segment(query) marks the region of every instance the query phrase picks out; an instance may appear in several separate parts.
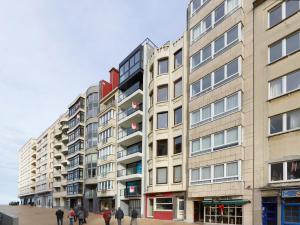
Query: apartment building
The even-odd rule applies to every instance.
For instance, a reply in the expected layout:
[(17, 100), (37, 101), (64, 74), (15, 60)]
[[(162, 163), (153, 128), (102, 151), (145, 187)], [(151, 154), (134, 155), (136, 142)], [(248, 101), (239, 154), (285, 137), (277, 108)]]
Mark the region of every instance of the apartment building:
[(36, 140), (34, 139), (30, 139), (19, 151), (18, 155), (19, 161), (18, 159), (19, 165), (18, 186), (18, 196), (22, 205), (26, 205), (32, 203), (34, 203), (35, 187), (36, 175)]
[(97, 182), (98, 180), (97, 195), (99, 204), (98, 209), (102, 212), (106, 207), (114, 209), (116, 205), (117, 190), (116, 177), (116, 163), (117, 155), (116, 151), (117, 143), (117, 137), (116, 133), (117, 125), (117, 111), (118, 113), (117, 104), (118, 93), (119, 75), (119, 71), (113, 67), (110, 71), (110, 81), (101, 80), (99, 84), (100, 100), (100, 111), (98, 115), (98, 123), (99, 125), (98, 129), (99, 141), (98, 145)]
[(68, 114), (66, 113), (61, 115), (58, 120), (54, 127), (54, 140), (53, 147), (54, 145), (53, 160), (53, 207), (66, 207), (67, 205), (66, 193), (67, 181), (67, 166), (68, 162), (67, 160), (68, 146), (67, 148), (68, 141), (68, 137), (67, 133), (68, 129)]
[(189, 3), (188, 16), (188, 29), (190, 41), (189, 48), (189, 81), (190, 89), (189, 110), (190, 114), (189, 125), (189, 153), (188, 165), (189, 175), (186, 211), (186, 221), (191, 222), (199, 222), (203, 224), (252, 224), (252, 216), (253, 166), (253, 53), (253, 11), (252, 1), (232, 0), (194, 0)]
[(300, 56), (299, 49), (300, 51), (300, 1), (293, 1), (289, 0), (279, 1), (260, 1), (256, 0), (254, 4), (254, 96), (255, 107), (254, 110), (255, 128), (254, 133), (255, 155), (254, 173), (255, 175), (255, 189), (254, 224), (261, 224), (265, 225), (272, 224), (278, 225), (295, 224), (300, 224), (300, 151), (299, 149), (300, 143), (300, 66), (299, 62)]
[(148, 88), (147, 77), (144, 72), (147, 70), (147, 62), (154, 49), (154, 46), (151, 41), (147, 39), (130, 53), (119, 65), (119, 69), (120, 73), (119, 78), (119, 93), (117, 105), (118, 109), (117, 128), (118, 137), (117, 142), (117, 191), (118, 195), (117, 202), (117, 207), (121, 207), (126, 215), (129, 215), (133, 208), (137, 210), (140, 215), (144, 217), (144, 198), (142, 197), (145, 188), (143, 172), (145, 167), (145, 154), (143, 150), (147, 144), (146, 134), (147, 130), (147, 113), (144, 112), (147, 110), (147, 104)]
[(54, 146), (55, 142), (54, 135), (55, 126), (60, 121), (55, 121), (52, 125), (41, 134), (37, 139), (36, 162), (36, 173), (35, 202), (37, 206), (50, 208), (53, 207), (53, 180), (54, 158), (54, 150), (55, 150)]
[(161, 47), (155, 49), (148, 61), (147, 80), (148, 78), (147, 86), (148, 92), (146, 113), (148, 114), (147, 145), (143, 154), (147, 154), (146, 171), (143, 175), (146, 183), (145, 198), (145, 202), (143, 206), (145, 209), (145, 216), (156, 219), (171, 220), (175, 219), (180, 220), (184, 220), (186, 195), (186, 187), (188, 176), (186, 176), (188, 144), (187, 140), (188, 122), (188, 73), (186, 64), (188, 51), (186, 34), (174, 42), (168, 42)]
[(68, 150), (67, 159), (68, 163), (67, 172), (67, 207), (73, 207), (77, 205), (83, 205), (83, 199), (84, 177), (84, 142), (85, 138), (84, 133), (85, 125), (85, 95), (80, 95), (70, 104), (68, 114)]

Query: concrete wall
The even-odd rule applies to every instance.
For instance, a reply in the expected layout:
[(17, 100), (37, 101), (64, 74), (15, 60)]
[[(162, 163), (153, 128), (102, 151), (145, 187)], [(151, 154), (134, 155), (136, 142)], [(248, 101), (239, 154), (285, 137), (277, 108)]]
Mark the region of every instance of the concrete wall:
[(0, 212), (0, 225), (17, 225), (19, 224), (19, 220), (18, 218), (11, 215), (6, 214), (2, 212)]

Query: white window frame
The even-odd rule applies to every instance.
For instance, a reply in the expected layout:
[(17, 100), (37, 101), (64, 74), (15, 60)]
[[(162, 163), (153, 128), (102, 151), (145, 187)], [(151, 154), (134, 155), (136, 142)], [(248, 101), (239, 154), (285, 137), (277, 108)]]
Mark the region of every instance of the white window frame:
[[(293, 160), (283, 161), (273, 162), (268, 164), (268, 173), (269, 177), (268, 182), (271, 183), (281, 183), (296, 182), (300, 181), (300, 179), (287, 179), (287, 163), (293, 161), (299, 161), (300, 159), (295, 159)], [(283, 178), (282, 180), (274, 181), (271, 180), (271, 165), (274, 164), (279, 164), (277, 163), (282, 163), (283, 165)]]
[(211, 0), (199, 0), (200, 2), (200, 6), (198, 8), (194, 9), (193, 5), (194, 1), (195, 0), (193, 0), (190, 5), (190, 10), (191, 14), (190, 12), (190, 17), (193, 17), (204, 5), (210, 1)]
[[(154, 211), (163, 211), (168, 212), (173, 211), (174, 207), (174, 205), (173, 198), (171, 197), (155, 197), (154, 200)], [(173, 209), (168, 210), (158, 209), (157, 210), (157, 205), (156, 199), (171, 199), (172, 201), (172, 203), (159, 203), (157, 204), (163, 205), (172, 205)]]

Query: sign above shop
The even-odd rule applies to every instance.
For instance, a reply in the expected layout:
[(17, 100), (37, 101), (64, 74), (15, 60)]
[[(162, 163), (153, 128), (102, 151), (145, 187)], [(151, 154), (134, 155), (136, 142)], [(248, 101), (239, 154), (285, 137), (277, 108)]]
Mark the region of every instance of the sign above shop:
[(293, 189), (289, 190), (283, 190), (282, 193), (282, 198), (289, 198), (296, 197), (300, 197), (300, 189)]

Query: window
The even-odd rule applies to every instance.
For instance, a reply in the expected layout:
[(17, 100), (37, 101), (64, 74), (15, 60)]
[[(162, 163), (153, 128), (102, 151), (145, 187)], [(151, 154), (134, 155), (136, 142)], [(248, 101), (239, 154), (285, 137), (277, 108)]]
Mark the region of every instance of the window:
[(241, 68), (240, 70), (241, 64), (241, 58), (239, 57), (222, 66), (216, 70), (209, 74), (205, 76), (201, 79), (191, 84), (191, 98), (197, 96), (197, 95), (206, 93), (206, 91), (216, 88), (240, 74)]
[(240, 110), (241, 106), (241, 92), (237, 92), (237, 93), (219, 100), (212, 104), (199, 109), (194, 111), (190, 113), (190, 127), (192, 128), (219, 118)]
[(223, 212), (222, 214), (219, 208), (219, 203), (214, 203), (216, 204), (206, 205), (204, 207), (204, 213), (205, 223), (222, 224), (229, 224), (242, 225), (243, 223), (243, 207), (240, 205), (230, 204), (226, 204), (225, 203)]
[(158, 74), (161, 75), (159, 74), (164, 74), (168, 73), (168, 59), (161, 59), (163, 60), (159, 60), (158, 63)]
[(98, 158), (102, 160), (106, 160), (108, 156), (113, 154), (113, 146), (111, 145), (108, 146), (103, 148), (99, 150)]
[(120, 83), (122, 83), (124, 81), (136, 71), (140, 68), (141, 51), (137, 51), (133, 56), (120, 67)]
[(201, 21), (194, 27), (192, 28), (190, 32), (191, 38), (191, 43), (194, 43), (210, 29), (212, 29), (219, 23), (228, 15), (229, 15), (236, 9), (240, 6), (240, 0), (225, 0), (210, 13)]
[(177, 125), (182, 123), (182, 107), (179, 107), (175, 109), (174, 112), (174, 125)]
[(274, 134), (291, 130), (298, 129), (300, 128), (300, 109), (295, 109), (297, 110), (289, 111), (289, 112), (274, 116), (270, 117), (269, 122), (269, 134)]
[(291, 160), (293, 161), (282, 162), (278, 162), (270, 164), (270, 182), (282, 181), (299, 180), (300, 178), (300, 160)]
[(107, 124), (110, 120), (114, 118), (115, 112), (114, 110), (111, 110), (107, 112), (99, 118), (99, 126), (103, 126)]
[(214, 165), (191, 169), (190, 174), (190, 185), (199, 184), (209, 183), (220, 182), (232, 181), (236, 180), (240, 180), (240, 175), (241, 161), (236, 161), (234, 162), (230, 162), (222, 164)]
[(87, 96), (87, 115), (88, 119), (89, 117), (93, 117), (97, 116), (97, 115), (99, 111), (99, 95), (98, 93), (94, 93)]
[(172, 211), (173, 207), (173, 205), (172, 198), (155, 198), (156, 202), (156, 206), (155, 204), (156, 210), (161, 211)]
[[(217, 38), (212, 42), (196, 53), (190, 58), (191, 70), (192, 71), (200, 67), (203, 63), (209, 59), (214, 58), (218, 53), (222, 52), (227, 48), (236, 42), (241, 40), (241, 34), (240, 36), (241, 30), (241, 23), (239, 23), (223, 34)], [(214, 52), (211, 51), (214, 49)], [(226, 42), (225, 44), (225, 40), (227, 40)]]
[(176, 98), (182, 95), (182, 80), (181, 78), (177, 80), (174, 82), (174, 98)]
[(174, 154), (177, 154), (182, 152), (182, 136), (177, 136), (179, 137), (175, 137), (174, 140)]
[(282, 21), (283, 20), (289, 17), (298, 11), (299, 11), (300, 7), (300, 2), (297, 0), (287, 0), (283, 2), (271, 9), (268, 14), (269, 18), (269, 27), (272, 27), (276, 25)]
[(88, 127), (86, 128), (87, 132), (86, 148), (89, 148), (96, 147), (98, 142), (98, 123), (92, 123), (86, 126)]
[(163, 156), (168, 155), (168, 140), (166, 139), (162, 140), (158, 140), (157, 143), (157, 156)]
[(211, 0), (193, 0), (191, 3), (191, 16), (206, 3), (210, 1)]
[(269, 99), (271, 99), (296, 90), (300, 89), (300, 70), (293, 72), (277, 79), (273, 80), (269, 82)]
[(181, 49), (175, 53), (174, 56), (174, 69), (175, 69), (181, 66), (182, 64), (182, 49)]
[(180, 183), (182, 180), (182, 166), (180, 165), (176, 166), (174, 166), (173, 169), (173, 183)]
[(160, 112), (162, 113), (158, 113), (157, 116), (157, 129), (163, 129), (168, 128), (168, 112)]
[(151, 168), (149, 171), (149, 186), (151, 186), (153, 181), (153, 171)]
[(167, 167), (160, 167), (162, 168), (157, 168), (157, 176), (156, 174), (157, 178), (156, 183), (159, 184), (167, 184)]
[(295, 32), (297, 33), (292, 34), (285, 38), (269, 46), (269, 63), (275, 62), (281, 58), (291, 54), (294, 52), (299, 50), (300, 48), (300, 32)]
[(158, 102), (167, 101), (168, 99), (168, 85), (161, 85), (163, 86), (159, 86), (157, 89), (157, 100)]

